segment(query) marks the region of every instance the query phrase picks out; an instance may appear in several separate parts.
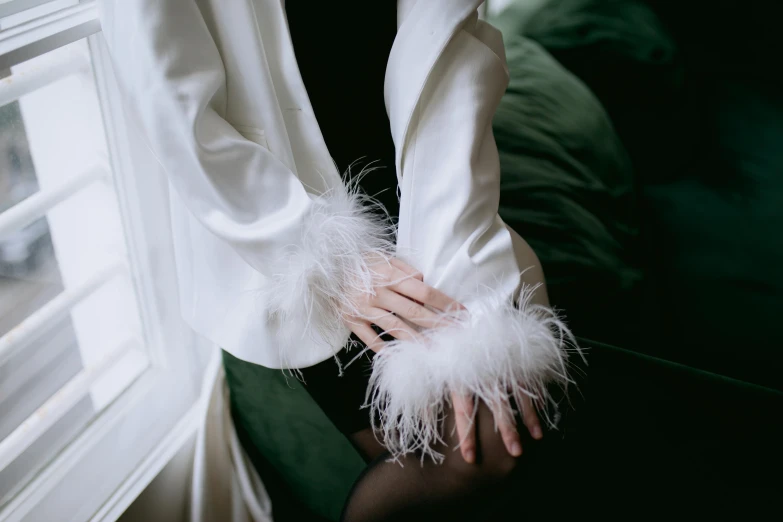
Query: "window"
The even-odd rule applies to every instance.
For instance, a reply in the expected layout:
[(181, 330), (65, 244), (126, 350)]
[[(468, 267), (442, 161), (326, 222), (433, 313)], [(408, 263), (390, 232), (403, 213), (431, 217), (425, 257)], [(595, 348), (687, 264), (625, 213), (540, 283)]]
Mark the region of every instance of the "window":
[(100, 36), (95, 2), (71, 0), (0, 0), (0, 520), (80, 520), (109, 515), (122, 501), (176, 427), (192, 426), (206, 347), (180, 320), (176, 289), (176, 276), (168, 224), (167, 184), (155, 160), (127, 127), (108, 57)]

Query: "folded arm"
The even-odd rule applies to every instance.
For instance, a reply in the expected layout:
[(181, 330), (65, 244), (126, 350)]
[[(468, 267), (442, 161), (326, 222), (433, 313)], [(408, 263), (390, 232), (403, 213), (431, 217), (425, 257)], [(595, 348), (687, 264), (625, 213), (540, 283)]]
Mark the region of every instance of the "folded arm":
[[(211, 3), (191, 0), (103, 0), (100, 4), (101, 23), (127, 105), (172, 184), (191, 213), (207, 229), (234, 249), (250, 266), (265, 277), (267, 284), (260, 294), (260, 310), (265, 310), (282, 325), (290, 325), (299, 330), (312, 322), (327, 341), (338, 347), (344, 340), (347, 331), (339, 318), (339, 309), (357, 288), (371, 290), (371, 271), (367, 263), (368, 255), (385, 260), (390, 247), (389, 229), (365, 209), (361, 196), (343, 186), (333, 164), (325, 165), (331, 186), (318, 193), (309, 193), (298, 176), (280, 106), (263, 49), (253, 23), (235, 29), (248, 32), (245, 38), (219, 38), (225, 27), (209, 26), (200, 9)], [(261, 133), (267, 129), (267, 140), (245, 138), (236, 125), (236, 107), (231, 118), (227, 115), (236, 99), (228, 96), (227, 73), (229, 61), (239, 59), (231, 46), (241, 42), (245, 55), (250, 54), (254, 65), (245, 71), (258, 86), (246, 101)], [(233, 6), (232, 15), (252, 7), (250, 1)]]
[[(442, 440), (440, 421), (455, 396), (483, 401), (494, 410), (499, 424), (514, 419), (513, 404), (535, 403), (542, 412), (547, 405), (549, 384), (568, 382), (566, 366), (571, 333), (547, 306), (540, 265), (528, 245), (499, 218), (500, 170), (498, 153), (492, 132), (492, 119), (508, 81), (501, 33), (477, 18), (478, 0), (402, 0), (398, 41), (390, 56), (386, 87), (387, 103), (398, 153), (398, 173), (401, 177), (401, 206), (398, 237), (398, 255), (424, 274), (424, 281), (464, 304), (468, 311), (444, 318), (443, 327), (421, 331), (416, 341), (398, 340), (383, 348), (376, 358), (368, 402), (381, 416), (380, 429), (393, 454), (420, 452), (438, 458), (432, 447)], [(442, 25), (450, 19), (452, 23), (450, 30)]]

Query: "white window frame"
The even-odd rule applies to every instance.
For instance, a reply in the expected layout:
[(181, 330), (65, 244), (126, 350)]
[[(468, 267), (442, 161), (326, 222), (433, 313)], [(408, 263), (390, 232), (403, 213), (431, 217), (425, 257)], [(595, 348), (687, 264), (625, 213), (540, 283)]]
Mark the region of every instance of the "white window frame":
[(0, 520), (115, 520), (195, 431), (199, 416), (198, 396), (207, 355), (214, 347), (193, 333), (180, 317), (173, 249), (169, 235), (169, 224), (167, 184), (158, 164), (136, 132), (129, 128), (105, 44), (99, 30), (96, 2), (92, 1), (64, 9), (37, 21), (14, 28), (10, 38), (0, 38), (0, 68), (9, 66), (86, 37), (90, 48), (110, 157), (111, 169), (119, 201), (135, 288), (146, 336), (144, 341), (151, 358), (151, 367), (95, 418), (93, 422), (0, 511)]

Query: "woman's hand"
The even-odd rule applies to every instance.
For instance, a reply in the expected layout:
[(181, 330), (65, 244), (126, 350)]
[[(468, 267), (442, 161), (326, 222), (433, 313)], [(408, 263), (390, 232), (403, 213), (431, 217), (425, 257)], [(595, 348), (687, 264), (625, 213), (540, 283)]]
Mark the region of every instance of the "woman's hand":
[[(460, 449), (463, 459), (468, 463), (474, 463), (476, 459), (476, 430), (474, 410), (474, 401), (472, 397), (452, 393), (451, 400), (460, 445)], [(496, 424), (508, 453), (516, 458), (522, 454), (521, 440), (516, 425), (516, 419), (508, 417), (504, 412), (511, 410), (506, 405), (501, 404), (496, 406), (488, 405), (493, 412)], [(534, 440), (540, 440), (543, 436), (541, 425), (531, 399), (527, 395), (519, 406), (521, 410), (521, 420)]]
[[(516, 256), (520, 266), (526, 266), (531, 267), (522, 273), (522, 282), (530, 286), (541, 285), (533, 296), (533, 303), (548, 307), (549, 303), (544, 276), (540, 261), (533, 250), (515, 230), (509, 228), (513, 241)], [(457, 431), (459, 436), (461, 453), (465, 461), (469, 463), (475, 462), (476, 450), (476, 431), (473, 398), (452, 394), (452, 403)], [(488, 405), (493, 412), (497, 426), (508, 452), (513, 456), (520, 456), (522, 452), (521, 440), (516, 427), (517, 423), (515, 418), (508, 419), (504, 411), (511, 411), (502, 404), (496, 406)], [(521, 419), (533, 439), (539, 440), (544, 436), (539, 419), (532, 401), (529, 397), (525, 398), (519, 406)]]
[[(464, 310), (464, 306), (432, 287), (424, 283), (422, 274), (397, 258), (387, 262), (381, 262), (375, 267), (378, 280), (374, 295), (365, 294), (357, 298), (357, 315), (350, 316), (346, 322), (352, 332), (373, 351), (377, 352), (383, 348), (384, 342), (371, 325), (375, 324), (388, 334), (398, 339), (410, 339), (416, 336), (415, 326), (423, 328), (437, 327), (443, 320), (441, 315), (431, 309), (441, 312)], [(452, 403), (462, 456), (466, 462), (473, 463), (476, 459), (476, 430), (474, 412), (474, 402), (472, 397), (452, 394)], [(516, 457), (522, 454), (521, 440), (516, 427), (516, 419), (507, 417), (503, 412), (510, 410), (499, 405), (494, 408), (489, 405), (493, 412), (497, 426), (509, 454)], [(534, 439), (541, 439), (543, 434), (537, 414), (530, 398), (526, 397), (520, 406), (522, 421)]]
[(444, 320), (439, 312), (451, 312), (465, 309), (464, 307), (438, 290), (424, 283), (422, 274), (399, 259), (393, 259), (389, 262), (380, 262), (374, 266), (377, 280), (374, 294), (363, 294), (356, 299), (357, 313), (347, 318), (346, 323), (352, 332), (373, 351), (379, 351), (383, 346), (383, 341), (372, 327), (374, 323), (388, 334), (401, 340), (412, 339), (416, 334), (416, 327), (426, 328), (433, 327)]

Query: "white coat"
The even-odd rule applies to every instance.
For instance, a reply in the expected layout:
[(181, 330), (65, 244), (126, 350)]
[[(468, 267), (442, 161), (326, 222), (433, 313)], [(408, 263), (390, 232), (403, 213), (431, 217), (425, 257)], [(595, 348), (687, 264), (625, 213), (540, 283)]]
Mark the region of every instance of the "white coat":
[(344, 345), (349, 333), (341, 320), (340, 306), (350, 306), (348, 293), (357, 286), (368, 288), (373, 277), (366, 253), (400, 256), (423, 273), (426, 282), (463, 303), (469, 310), (441, 329), (423, 332), (418, 340), (391, 344), (376, 357), (372, 379), (372, 405), (387, 421), (383, 427), (394, 453), (429, 450), (440, 418), (434, 413), (445, 404), (449, 390), (470, 393), (494, 404), (505, 404), (507, 385), (516, 398), (528, 393), (543, 401), (548, 381), (565, 379), (567, 330), (549, 310), (529, 303), (531, 289), (521, 284), (520, 240), (498, 216), (500, 168), (490, 121), (509, 81), (501, 33), (477, 17), (481, 0), (398, 0), (398, 32), (387, 65), (384, 93), (396, 151), (396, 168), (400, 189), (400, 212), (396, 243), (390, 243), (384, 229), (361, 205), (361, 197), (344, 186), (327, 150), (297, 66), (282, 0), (103, 0), (100, 7), (103, 29), (126, 100), (173, 186), (171, 202), (183, 315), (197, 332), (243, 360), (273, 368), (303, 368), (328, 359)]

